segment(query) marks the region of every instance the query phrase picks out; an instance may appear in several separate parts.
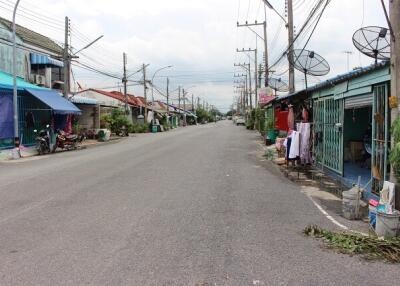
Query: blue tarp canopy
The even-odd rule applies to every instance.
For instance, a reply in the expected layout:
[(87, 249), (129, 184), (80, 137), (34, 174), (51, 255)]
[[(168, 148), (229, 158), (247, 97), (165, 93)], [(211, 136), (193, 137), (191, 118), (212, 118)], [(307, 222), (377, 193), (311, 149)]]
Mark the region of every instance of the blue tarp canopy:
[(64, 98), (57, 92), (52, 90), (42, 89), (36, 89), (26, 88), (25, 90), (32, 95), (47, 105), (52, 109), (55, 114), (81, 114), (81, 112), (75, 105)]
[(34, 53), (31, 53), (30, 56), (31, 64), (36, 65), (34, 64), (41, 65), (49, 65), (59, 67), (63, 67), (64, 65), (65, 64), (61, 61), (51, 58), (47, 55), (43, 55)]

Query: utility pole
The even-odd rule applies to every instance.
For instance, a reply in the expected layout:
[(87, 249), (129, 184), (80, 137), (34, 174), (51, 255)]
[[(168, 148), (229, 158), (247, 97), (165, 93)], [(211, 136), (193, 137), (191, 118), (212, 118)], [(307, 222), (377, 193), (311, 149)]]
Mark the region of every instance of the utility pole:
[[(255, 105), (256, 108), (257, 104), (258, 90), (258, 86), (257, 79), (258, 81), (257, 63), (257, 49), (252, 49), (248, 48), (250, 49), (244, 49), (240, 50), (238, 49), (235, 51), (240, 52), (254, 52), (254, 60), (255, 74), (254, 78), (255, 82), (255, 90), (254, 88), (255, 94), (255, 99), (254, 101)], [(250, 94), (250, 105), (252, 109), (252, 101), (251, 92)], [(250, 81), (251, 81), (251, 77), (250, 64), (248, 64), (249, 66)], [(251, 89), (251, 83), (250, 85), (250, 91)]]
[(70, 66), (69, 47), (69, 18), (65, 16), (65, 35), (64, 50), (63, 54), (64, 70), (64, 83), (63, 96), (68, 99), (68, 96), (70, 89), (69, 85), (70, 81)]
[(245, 24), (239, 24), (239, 22), (237, 22), (237, 27), (244, 27), (257, 26), (261, 26), (262, 24), (264, 31), (264, 53), (265, 75), (265, 80), (264, 84), (266, 88), (268, 85), (268, 75), (269, 69), (268, 64), (268, 50), (267, 31), (267, 24), (265, 20), (263, 23), (258, 23), (256, 20), (254, 23), (250, 23), (250, 25), (246, 20)]
[(258, 73), (258, 87), (262, 88), (261, 87), (262, 75), (263, 71), (262, 66), (263, 65), (259, 64)]
[(293, 48), (294, 39), (293, 8), (293, 0), (287, 0), (288, 24), (287, 22), (288, 32), (288, 45), (289, 49), (288, 49), (289, 71), (289, 92), (290, 94), (295, 92), (295, 78), (294, 61)]
[[(249, 106), (248, 96), (250, 96), (250, 109), (252, 109), (252, 94), (251, 77), (251, 68), (250, 63), (248, 64), (245, 63), (241, 64), (234, 64), (234, 66), (239, 66), (245, 69), (248, 73), (248, 78), (246, 73), (246, 98), (247, 106)], [(249, 85), (247, 85), (247, 79), (249, 79)]]
[(169, 120), (169, 79), (167, 76), (167, 83), (166, 92), (167, 108), (167, 115), (168, 123), (170, 123)]
[[(400, 102), (400, 38), (400, 1), (396, 0), (389, 0), (389, 17), (390, 19), (389, 26), (391, 29), (391, 79), (391, 96), (397, 97), (397, 101)], [(391, 108), (391, 124), (399, 117), (399, 111), (397, 107), (395, 108)], [(390, 180), (393, 182), (397, 182), (396, 177), (392, 167), (391, 170)], [(393, 135), (391, 139), (391, 143), (392, 149), (395, 144)], [(396, 199), (396, 205), (398, 209), (400, 200)], [(400, 192), (397, 192), (396, 196), (399, 197)]]
[(178, 124), (180, 125), (181, 109), (181, 86), (179, 86), (178, 89), (178, 107), (179, 111)]
[(192, 112), (194, 112), (194, 97), (193, 93), (191, 98), (192, 104)]
[(265, 56), (264, 54), (265, 60), (265, 80), (264, 87), (266, 87), (268, 86), (269, 72), (269, 67), (268, 50), (267, 33), (267, 25), (266, 18), (263, 24), (264, 32), (264, 44)]
[(125, 52), (123, 54), (123, 75), (122, 82), (124, 86), (124, 90), (125, 106), (125, 113), (128, 114), (128, 104), (127, 87), (127, 73), (126, 69), (127, 61), (127, 56)]
[(147, 90), (146, 73), (146, 65), (143, 63), (142, 69), (143, 73), (143, 77), (144, 93), (145, 114), (144, 116), (145, 124), (147, 124), (148, 113), (147, 102)]

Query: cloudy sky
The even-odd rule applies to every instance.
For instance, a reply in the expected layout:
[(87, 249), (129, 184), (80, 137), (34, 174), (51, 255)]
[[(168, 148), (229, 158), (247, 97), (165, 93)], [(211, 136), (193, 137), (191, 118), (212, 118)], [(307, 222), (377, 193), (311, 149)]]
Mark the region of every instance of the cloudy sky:
[[(105, 37), (80, 54), (79, 61), (100, 71), (119, 77), (122, 73), (122, 52), (128, 53), (128, 69), (131, 74), (137, 71), (143, 63), (149, 64), (147, 76), (152, 77), (155, 70), (168, 65), (174, 66), (157, 74), (155, 83), (162, 92), (166, 87), (166, 76), (170, 78), (172, 91), (180, 85), (187, 88), (189, 92), (225, 111), (232, 103), (234, 93), (233, 74), (240, 71), (232, 65), (236, 63), (249, 62), (248, 54), (234, 52), (238, 48), (259, 48), (258, 61), (262, 61), (262, 44), (255, 34), (247, 28), (236, 28), (236, 22), (264, 21), (264, 6), (261, 0), (112, 0), (21, 0), (21, 4), (16, 23), (26, 26), (50, 37), (59, 42), (63, 42), (64, 16), (71, 18), (71, 44), (75, 49), (79, 49), (100, 35)], [(321, 20), (307, 48), (314, 50), (327, 59), (331, 67), (331, 72), (326, 78), (310, 78), (312, 84), (347, 70), (346, 50), (354, 52), (349, 58), (351, 67), (367, 65), (374, 61), (357, 52), (352, 43), (352, 34), (362, 26), (387, 26), (379, 0), (332, 0)], [(287, 44), (287, 32), (283, 23), (273, 11), (267, 10), (269, 57), (271, 64), (279, 57)], [(119, 89), (120, 83), (118, 79), (74, 67), (74, 78), (84, 87)], [(318, 0), (293, 0), (295, 24), (298, 30), (311, 9)], [(0, 0), (0, 16), (11, 19), (11, 8), (15, 0)], [(286, 80), (287, 63), (283, 61), (275, 67), (275, 73)], [(284, 0), (270, 0), (271, 4), (283, 15), (285, 14)], [(130, 86), (129, 91), (138, 95), (143, 95), (143, 88), (139, 86)], [(301, 74), (296, 74), (296, 86), (301, 89), (304, 83)], [(295, 47), (302, 48), (307, 39), (301, 38)], [(135, 74), (131, 79), (136, 81), (141, 79), (141, 74)], [(262, 34), (261, 28), (255, 28), (255, 32)], [(176, 91), (172, 97), (177, 97)], [(156, 94), (161, 99), (162, 95)]]

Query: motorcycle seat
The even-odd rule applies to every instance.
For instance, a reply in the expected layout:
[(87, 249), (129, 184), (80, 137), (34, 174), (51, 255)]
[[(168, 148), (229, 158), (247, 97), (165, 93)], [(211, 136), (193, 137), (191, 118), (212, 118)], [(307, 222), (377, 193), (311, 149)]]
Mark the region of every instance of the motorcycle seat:
[(75, 140), (79, 137), (76, 135), (68, 135), (65, 137), (69, 140)]

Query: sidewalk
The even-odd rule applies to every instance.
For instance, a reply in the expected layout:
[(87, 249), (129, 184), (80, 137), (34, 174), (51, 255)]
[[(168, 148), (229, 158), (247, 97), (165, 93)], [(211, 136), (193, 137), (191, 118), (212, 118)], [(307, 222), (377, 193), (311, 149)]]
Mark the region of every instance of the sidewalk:
[[(345, 230), (346, 226), (350, 230), (369, 234), (369, 225), (366, 219), (367, 217), (361, 220), (347, 220), (342, 215), (342, 201), (341, 196), (342, 192), (349, 189), (339, 182), (329, 177), (321, 171), (309, 166), (303, 167), (287, 166), (280, 160), (277, 157), (275, 146), (265, 146), (263, 141), (259, 140), (260, 150), (259, 158), (265, 163), (265, 167), (271, 172), (278, 176), (285, 178), (299, 186), (300, 190), (311, 199), (316, 206), (321, 208), (325, 216), (331, 216), (336, 222), (345, 227), (341, 230)], [(267, 159), (266, 153), (269, 155)], [(272, 158), (269, 156), (273, 154)]]
[[(22, 147), (20, 151), (21, 155), (21, 159), (14, 161), (12, 155), (12, 149), (0, 150), (0, 162), (20, 162), (26, 160), (32, 160), (33, 158), (37, 159), (44, 158), (52, 154), (50, 154), (39, 156), (38, 155), (35, 145), (30, 147)], [(112, 137), (109, 141), (103, 142), (93, 139), (86, 139), (78, 146), (77, 150), (80, 150), (90, 148), (107, 144), (115, 143), (119, 142), (125, 138), (129, 137)], [(67, 151), (57, 149), (56, 153), (66, 152)]]

